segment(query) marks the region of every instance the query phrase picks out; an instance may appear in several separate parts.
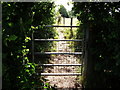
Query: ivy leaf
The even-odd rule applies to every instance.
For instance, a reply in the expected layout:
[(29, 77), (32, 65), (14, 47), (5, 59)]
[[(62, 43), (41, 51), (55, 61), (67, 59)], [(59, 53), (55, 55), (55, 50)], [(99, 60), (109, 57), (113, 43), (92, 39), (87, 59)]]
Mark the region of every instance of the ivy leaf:
[(24, 71), (29, 72), (29, 70), (27, 69)]
[(45, 87), (43, 88), (47, 88), (49, 87)]
[(10, 36), (9, 36), (8, 40), (10, 41), (14, 40), (13, 41), (17, 39), (18, 37), (16, 35), (12, 35)]

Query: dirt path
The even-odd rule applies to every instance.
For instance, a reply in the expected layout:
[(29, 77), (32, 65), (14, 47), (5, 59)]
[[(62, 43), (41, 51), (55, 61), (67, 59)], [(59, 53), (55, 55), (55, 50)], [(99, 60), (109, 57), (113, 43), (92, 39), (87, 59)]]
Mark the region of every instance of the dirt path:
[[(77, 78), (78, 80), (77, 76), (47, 76), (44, 78), (49, 80), (46, 82), (50, 83), (51, 86), (57, 86), (55, 87), (64, 89), (67, 88), (67, 90), (73, 90), (74, 87), (75, 88), (80, 88), (81, 86), (79, 83), (78, 85)], [(51, 63), (54, 64), (79, 64), (78, 59), (75, 55), (57, 55), (55, 56), (50, 57), (52, 58), (52, 59)], [(64, 67), (66, 66), (61, 66), (57, 67), (59, 66), (55, 66), (51, 68), (46, 68), (45, 72), (54, 73), (76, 73), (78, 72), (78, 68), (80, 67), (76, 66), (70, 66)], [(59, 52), (72, 52), (72, 50), (69, 46), (71, 45), (70, 41), (69, 43), (65, 41), (58, 41), (60, 42), (56, 42), (56, 51)], [(62, 28), (57, 28), (58, 35), (59, 39), (65, 39), (64, 30), (66, 29)], [(72, 89), (70, 89), (71, 87)]]

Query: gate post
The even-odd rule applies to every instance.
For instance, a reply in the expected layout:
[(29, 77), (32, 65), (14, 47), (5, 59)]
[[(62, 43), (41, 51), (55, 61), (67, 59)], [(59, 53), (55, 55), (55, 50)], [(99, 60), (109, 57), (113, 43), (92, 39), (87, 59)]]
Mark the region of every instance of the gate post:
[(83, 76), (84, 81), (83, 82), (83, 88), (87, 88), (84, 86), (86, 86), (87, 80), (87, 76), (88, 68), (87, 70), (88, 66), (88, 43), (89, 35), (89, 31), (88, 24), (83, 24), (85, 25), (82, 25), (84, 35), (83, 40), (84, 38), (83, 43), (83, 65), (84, 69)]
[(95, 81), (93, 80), (94, 78), (93, 74), (94, 68), (94, 63), (93, 54), (91, 53), (93, 53), (92, 49), (94, 37), (94, 33), (91, 28), (90, 25), (92, 23), (86, 23), (83, 28), (84, 28), (84, 35), (85, 33), (84, 38), (85, 40), (84, 47), (85, 45), (84, 50), (84, 84), (85, 88), (92, 88), (93, 86), (92, 81)]
[(32, 61), (34, 64), (34, 31), (32, 31)]
[(71, 19), (70, 22), (71, 20), (70, 24), (71, 28), (70, 29), (70, 39), (73, 38), (73, 33), (72, 29), (73, 21), (73, 17), (69, 18)]
[(63, 23), (65, 26), (65, 17), (63, 17)]

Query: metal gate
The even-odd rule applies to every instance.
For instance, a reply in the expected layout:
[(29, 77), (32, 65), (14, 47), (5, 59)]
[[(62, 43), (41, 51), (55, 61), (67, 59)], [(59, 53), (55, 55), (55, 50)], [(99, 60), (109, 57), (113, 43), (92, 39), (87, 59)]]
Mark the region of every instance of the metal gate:
[[(40, 42), (38, 43), (42, 42), (40, 43), (45, 42), (50, 42), (54, 41), (59, 42), (81, 42), (81, 45), (80, 45), (82, 48), (83, 40), (81, 39), (42, 39), (34, 38), (35, 34), (33, 32), (32, 35), (32, 58), (34, 63), (35, 55), (69, 55), (73, 56), (76, 55), (82, 57), (83, 57), (83, 50), (82, 50), (78, 52), (70, 52), (72, 51), (66, 52), (62, 52), (62, 50), (58, 52), (35, 52), (34, 48), (35, 48), (34, 44)], [(63, 72), (59, 73), (54, 73), (56, 72), (52, 73), (48, 73), (50, 72), (45, 73), (45, 72), (40, 73), (41, 75), (46, 76), (73, 76), (77, 75), (75, 76), (82, 75), (83, 67), (83, 60), (80, 61), (82, 62), (76, 63), (75, 62), (67, 63), (69, 62), (58, 64), (59, 63), (55, 64), (57, 63), (52, 64), (46, 63), (48, 64), (43, 63), (39, 63), (40, 66), (47, 67), (81, 67), (81, 68), (77, 74), (77, 72), (63, 73), (65, 72), (61, 73)], [(49, 25), (45, 26), (46, 27), (56, 27), (57, 28), (62, 27), (67, 28), (65, 27), (73, 28), (77, 28), (80, 26), (61, 26), (53, 25), (55, 26)]]

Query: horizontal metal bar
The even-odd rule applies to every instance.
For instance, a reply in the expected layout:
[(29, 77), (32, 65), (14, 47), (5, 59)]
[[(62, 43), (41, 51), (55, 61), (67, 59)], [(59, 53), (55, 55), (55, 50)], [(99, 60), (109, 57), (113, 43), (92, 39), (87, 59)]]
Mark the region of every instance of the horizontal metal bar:
[(82, 54), (82, 52), (36, 52), (33, 54), (64, 54), (77, 55)]
[(34, 41), (82, 41), (82, 39), (73, 39), (75, 40), (69, 39), (34, 39)]
[(83, 75), (80, 73), (41, 73), (41, 75), (46, 76), (72, 76)]
[(38, 64), (41, 66), (82, 66), (82, 64)]
[(81, 26), (65, 26), (53, 25), (47, 25), (44, 27), (71, 27), (76, 28)]

